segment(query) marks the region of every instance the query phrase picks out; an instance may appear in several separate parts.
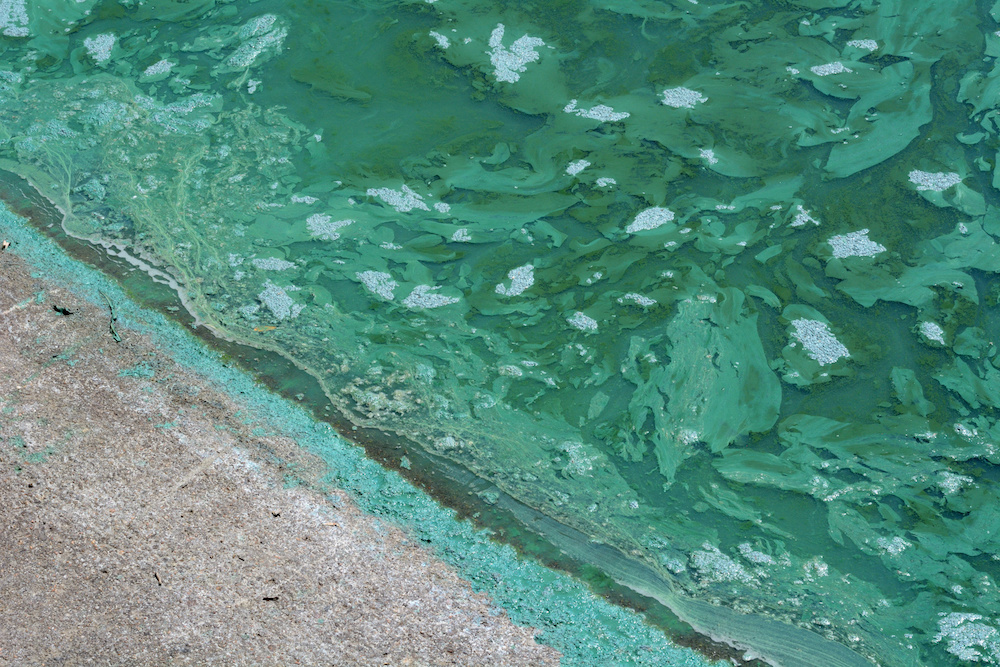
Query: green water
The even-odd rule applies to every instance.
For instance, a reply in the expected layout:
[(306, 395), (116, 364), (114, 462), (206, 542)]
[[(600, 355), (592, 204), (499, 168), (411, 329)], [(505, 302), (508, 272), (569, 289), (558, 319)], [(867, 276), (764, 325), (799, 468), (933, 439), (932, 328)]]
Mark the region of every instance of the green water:
[(983, 3), (809, 0), (760, 3), (620, 0), (549, 2), (53, 1), (0, 4), (0, 168), (23, 176), (65, 213), (64, 230), (177, 290), (192, 318), (221, 337), (282, 355), (315, 378), (340, 420), (414, 442), (433, 458), (471, 474), (469, 488), (528, 522), (559, 549), (666, 606), (697, 629), (778, 665), (1000, 663), (998, 456), (1000, 373), (995, 366), (1000, 225), (996, 196), (999, 10)]

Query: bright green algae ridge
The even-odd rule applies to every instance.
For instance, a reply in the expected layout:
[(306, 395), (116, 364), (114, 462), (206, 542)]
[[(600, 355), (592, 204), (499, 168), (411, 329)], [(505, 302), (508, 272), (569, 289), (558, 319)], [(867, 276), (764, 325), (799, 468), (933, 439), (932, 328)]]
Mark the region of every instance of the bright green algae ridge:
[[(575, 579), (519, 557), (510, 547), (491, 542), (488, 531), (477, 530), (467, 521), (461, 521), (395, 472), (386, 470), (365, 456), (363, 451), (335, 434), (327, 424), (315, 421), (303, 408), (273, 394), (247, 375), (229, 364), (174, 322), (136, 304), (119, 286), (100, 273), (65, 255), (55, 244), (0, 204), (0, 237), (13, 242), (11, 251), (24, 258), (38, 275), (62, 285), (99, 306), (105, 307), (104, 293), (113, 302), (120, 325), (150, 337), (156, 346), (179, 362), (210, 379), (246, 407), (247, 416), (270, 434), (293, 438), (299, 445), (321, 457), (329, 465), (329, 483), (348, 492), (363, 510), (400, 526), (468, 579), (475, 590), (487, 593), (516, 623), (540, 629), (538, 641), (561, 651), (564, 665), (671, 665), (699, 667), (711, 664), (692, 651), (672, 645), (661, 632), (645, 623), (642, 616), (598, 598)], [(121, 372), (149, 379), (150, 375), (127, 368)]]
[[(400, 434), (471, 472), (545, 518), (550, 540), (653, 596), (712, 635), (738, 644), (756, 628), (761, 652), (779, 662), (781, 622), (812, 630), (798, 636), (813, 665), (833, 664), (834, 641), (884, 665), (943, 664), (959, 659), (1000, 662), (995, 493), (998, 380), (995, 351), (1000, 214), (995, 207), (997, 22), (977, 3), (805, 1), (747, 7), (742, 3), (609, 1), (481, 6), (441, 1), (332, 4), (325, 10), (299, 3), (83, 3), (12, 26), (4, 60), (2, 167), (21, 173), (67, 212), (66, 230), (133, 259), (160, 279), (179, 286), (193, 315), (222, 335), (281, 353), (318, 378), (335, 407), (357, 424)], [(747, 614), (708, 613), (707, 600)]]

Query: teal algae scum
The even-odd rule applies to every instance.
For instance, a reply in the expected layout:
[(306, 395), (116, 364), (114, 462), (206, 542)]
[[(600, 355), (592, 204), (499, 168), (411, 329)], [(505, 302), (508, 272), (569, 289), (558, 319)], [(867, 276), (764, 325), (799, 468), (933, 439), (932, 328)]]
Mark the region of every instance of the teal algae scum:
[(1000, 663), (999, 371), (995, 360), (1000, 324), (1000, 210), (997, 206), (1000, 7), (969, 1), (788, 0), (753, 3), (714, 0), (390, 1), (6, 0), (0, 4), (0, 168), (23, 176), (63, 211), (65, 231), (132, 263), (175, 289), (196, 321), (222, 337), (282, 354), (314, 377), (341, 418), (408, 439), (434, 457), (469, 472), (484, 502), (505, 505), (564, 551), (668, 606), (698, 630), (779, 664), (892, 665)]

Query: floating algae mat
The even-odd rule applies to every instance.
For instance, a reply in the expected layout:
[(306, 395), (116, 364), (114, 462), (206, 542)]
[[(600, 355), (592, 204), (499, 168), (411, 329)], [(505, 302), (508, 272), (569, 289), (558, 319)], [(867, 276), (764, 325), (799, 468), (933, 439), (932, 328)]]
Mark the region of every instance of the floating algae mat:
[(397, 435), (469, 474), (469, 488), (523, 519), (556, 547), (670, 608), (695, 629), (778, 664), (845, 665), (1000, 664), (1000, 423), (1000, 282), (999, 172), (1000, 7), (969, 0), (788, 0), (752, 3), (705, 0), (425, 1), (11, 0), (0, 4), (0, 168), (23, 176), (65, 213), (65, 231), (129, 262), (176, 289), (195, 320), (222, 337), (282, 354), (318, 380), (333, 407), (358, 427)]

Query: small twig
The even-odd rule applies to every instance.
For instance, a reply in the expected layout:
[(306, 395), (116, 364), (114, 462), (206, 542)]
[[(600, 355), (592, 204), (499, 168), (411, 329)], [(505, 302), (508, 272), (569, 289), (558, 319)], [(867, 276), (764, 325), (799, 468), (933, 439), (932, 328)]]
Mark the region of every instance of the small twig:
[(110, 314), (110, 319), (109, 326), (110, 332), (116, 342), (120, 343), (122, 339), (116, 330), (114, 323), (117, 319), (112, 302), (104, 292), (99, 290), (99, 292), (104, 298), (109, 308)]
[(159, 586), (163, 586), (162, 581), (159, 575), (155, 570), (154, 572), (154, 576)]

